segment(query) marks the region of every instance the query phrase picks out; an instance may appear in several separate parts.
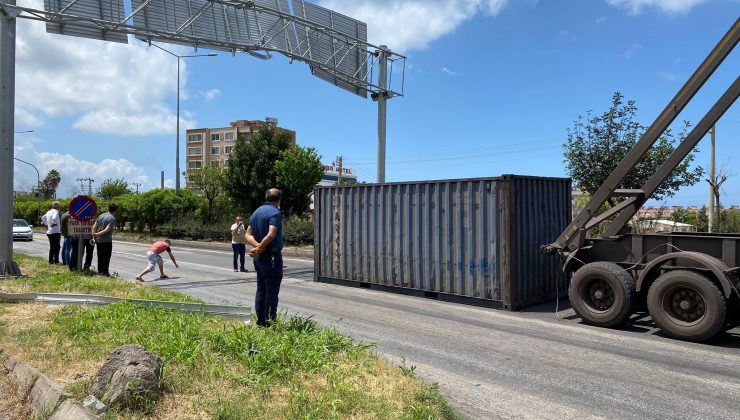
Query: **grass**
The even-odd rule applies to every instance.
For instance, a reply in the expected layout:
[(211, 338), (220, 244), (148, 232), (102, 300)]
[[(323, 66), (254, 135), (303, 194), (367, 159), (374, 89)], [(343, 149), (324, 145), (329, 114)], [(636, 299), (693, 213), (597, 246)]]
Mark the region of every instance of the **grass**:
[(15, 253), (13, 257), (27, 277), (0, 281), (0, 290), (11, 293), (43, 292), (50, 293), (89, 294), (110, 296), (124, 298), (169, 301), (203, 302), (189, 296), (161, 289), (155, 286), (147, 285), (135, 285), (129, 282), (118, 279), (98, 276), (91, 272), (77, 273), (70, 272), (65, 265), (50, 265), (43, 259)]
[[(40, 305), (0, 305), (0, 345), (56, 379), (77, 399), (85, 398), (97, 370), (111, 350), (123, 344), (137, 343), (158, 354), (164, 361), (164, 397), (154, 406), (134, 411), (115, 411), (107, 414), (106, 418), (137, 418), (291, 419), (295, 418), (314, 419), (343, 418), (368, 419), (453, 419), (458, 417), (434, 385), (425, 384), (416, 375), (413, 367), (394, 366), (376, 355), (372, 344), (355, 341), (331, 328), (323, 328), (308, 317), (283, 317), (270, 328), (264, 329), (201, 314), (159, 309), (146, 309), (124, 302), (115, 304), (92, 308), (75, 307), (50, 308)], [(0, 282), (0, 289), (7, 290), (7, 285), (39, 290), (47, 269), (51, 271), (48, 278), (65, 277), (51, 282), (61, 289), (111, 290), (132, 297), (140, 297), (142, 286), (116, 280), (121, 285), (94, 284), (100, 279), (64, 273), (57, 273), (28, 257), (18, 258), (26, 271), (33, 274), (27, 279)], [(168, 292), (168, 296), (182, 300), (183, 296)]]

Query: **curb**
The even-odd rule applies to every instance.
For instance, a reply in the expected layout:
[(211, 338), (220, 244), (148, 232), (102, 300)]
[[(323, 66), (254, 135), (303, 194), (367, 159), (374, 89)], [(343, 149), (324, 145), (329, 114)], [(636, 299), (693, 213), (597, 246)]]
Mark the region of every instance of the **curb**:
[(15, 379), (19, 386), (19, 397), (28, 399), (35, 414), (39, 417), (47, 417), (55, 420), (98, 419), (99, 417), (90, 412), (77, 403), (73, 402), (70, 395), (64, 392), (62, 388), (56, 384), (49, 378), (27, 364), (17, 361), (0, 347), (0, 360), (2, 364)]
[[(173, 243), (180, 247), (195, 249), (200, 249), (217, 250), (231, 252), (231, 244), (224, 242), (213, 242), (191, 241), (174, 239)], [(286, 257), (310, 260), (314, 259), (314, 250), (302, 250), (288, 247), (283, 249), (283, 256)], [(142, 235), (138, 237), (133, 237), (125, 235), (113, 234), (114, 241), (132, 243), (149, 244), (154, 239), (151, 237), (146, 237)], [(34, 233), (44, 234), (44, 231), (34, 230)], [(158, 238), (162, 236), (156, 236), (153, 238)]]

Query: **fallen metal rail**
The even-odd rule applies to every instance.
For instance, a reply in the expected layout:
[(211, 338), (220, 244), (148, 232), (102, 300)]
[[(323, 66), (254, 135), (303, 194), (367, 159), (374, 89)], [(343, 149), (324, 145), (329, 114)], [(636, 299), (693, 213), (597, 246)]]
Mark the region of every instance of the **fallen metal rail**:
[(127, 302), (143, 308), (177, 310), (184, 312), (200, 313), (238, 319), (244, 321), (249, 320), (251, 315), (251, 308), (244, 306), (222, 305), (182, 302), (176, 302), (134, 299), (128, 299), (105, 296), (77, 294), (33, 293), (8, 293), (0, 292), (0, 302), (25, 303), (44, 303), (48, 305), (82, 305), (99, 306), (122, 302)]

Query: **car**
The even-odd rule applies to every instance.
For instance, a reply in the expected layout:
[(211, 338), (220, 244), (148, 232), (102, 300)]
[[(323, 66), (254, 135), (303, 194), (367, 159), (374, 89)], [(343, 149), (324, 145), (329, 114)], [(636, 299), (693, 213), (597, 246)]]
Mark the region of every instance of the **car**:
[(21, 219), (13, 219), (13, 240), (24, 240), (33, 241), (33, 234), (32, 227), (25, 220)]

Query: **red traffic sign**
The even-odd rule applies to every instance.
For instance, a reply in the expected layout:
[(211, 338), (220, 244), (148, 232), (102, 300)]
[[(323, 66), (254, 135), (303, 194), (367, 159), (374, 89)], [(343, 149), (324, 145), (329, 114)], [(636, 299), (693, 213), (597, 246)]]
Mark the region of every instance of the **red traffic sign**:
[(69, 205), (69, 211), (70, 215), (74, 220), (83, 221), (91, 220), (97, 213), (97, 206), (95, 201), (90, 196), (78, 196), (72, 200)]

